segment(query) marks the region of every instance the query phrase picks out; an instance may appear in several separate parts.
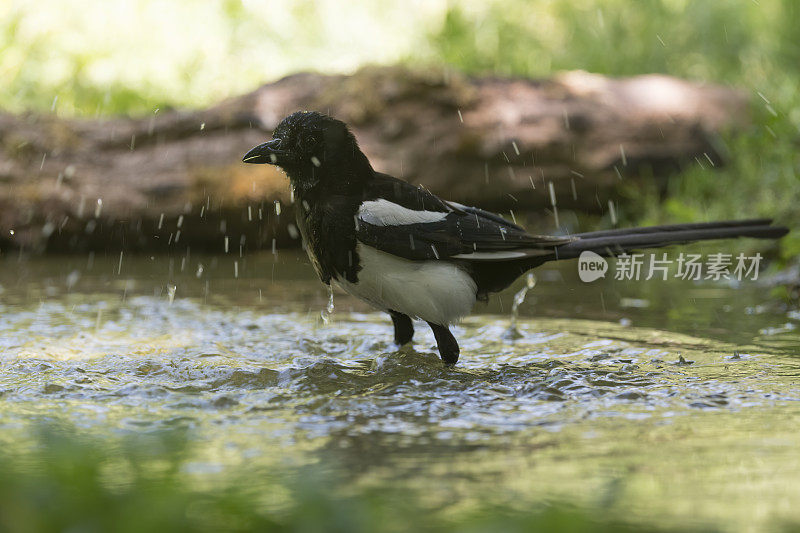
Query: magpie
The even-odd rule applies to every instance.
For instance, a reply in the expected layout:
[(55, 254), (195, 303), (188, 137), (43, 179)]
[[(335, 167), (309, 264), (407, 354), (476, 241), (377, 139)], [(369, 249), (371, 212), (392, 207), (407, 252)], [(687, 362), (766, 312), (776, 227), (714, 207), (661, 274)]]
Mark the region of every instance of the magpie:
[(489, 295), (507, 288), (519, 275), (548, 261), (575, 258), (587, 250), (606, 257), (638, 249), (661, 247), (676, 243), (735, 237), (778, 238), (787, 233), (787, 228), (772, 226), (769, 219), (670, 225), (598, 231), (567, 236), (529, 235), (522, 227), (488, 211), (441, 199), (425, 189), (374, 170), (345, 123), (319, 112), (298, 111), (284, 118), (274, 130), (272, 139), (249, 150), (242, 159), (245, 163), (277, 165), (287, 174), (294, 193), (297, 223), (308, 256), (322, 283), (335, 285), (390, 315), (394, 326), (394, 342), (401, 346), (413, 340), (413, 317), (425, 320), (433, 331), (442, 361), (448, 366), (456, 364), (461, 349), (448, 327), (470, 313), (477, 300), (485, 301)]

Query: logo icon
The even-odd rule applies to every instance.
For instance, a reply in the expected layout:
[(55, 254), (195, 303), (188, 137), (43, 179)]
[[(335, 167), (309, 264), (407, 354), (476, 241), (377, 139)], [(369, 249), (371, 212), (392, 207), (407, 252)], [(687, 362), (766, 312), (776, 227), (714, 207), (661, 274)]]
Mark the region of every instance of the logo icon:
[(595, 252), (589, 251), (584, 251), (579, 255), (578, 268), (578, 273), (581, 280), (588, 283), (604, 277), (608, 269), (608, 264), (606, 260)]

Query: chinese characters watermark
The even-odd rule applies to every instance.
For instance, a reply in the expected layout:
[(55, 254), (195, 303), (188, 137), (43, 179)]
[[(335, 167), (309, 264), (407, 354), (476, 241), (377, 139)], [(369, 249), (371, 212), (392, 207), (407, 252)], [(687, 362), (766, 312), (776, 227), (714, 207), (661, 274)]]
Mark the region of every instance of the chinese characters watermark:
[[(624, 253), (615, 257), (614, 279), (622, 281), (627, 280), (633, 281), (657, 279), (666, 280), (670, 277), (691, 281), (708, 280), (712, 281), (729, 280), (757, 280), (762, 256), (758, 253), (752, 256), (741, 253), (735, 256), (728, 253), (713, 253), (704, 257), (700, 254), (682, 253), (676, 258), (669, 258), (667, 253), (658, 254), (652, 253), (648, 254), (638, 253), (630, 254)], [(587, 251), (581, 254), (579, 260), (579, 276), (582, 281), (589, 282), (605, 276), (608, 266), (607, 260), (595, 253)]]

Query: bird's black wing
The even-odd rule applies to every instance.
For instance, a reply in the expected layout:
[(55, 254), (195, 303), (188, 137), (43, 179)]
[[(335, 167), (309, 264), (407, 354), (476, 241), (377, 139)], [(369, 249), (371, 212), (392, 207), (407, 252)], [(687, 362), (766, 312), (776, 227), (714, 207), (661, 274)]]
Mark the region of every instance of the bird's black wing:
[(487, 211), (442, 200), (428, 191), (387, 175), (377, 173), (365, 192), (363, 201), (356, 216), (356, 236), (358, 241), (388, 253), (411, 260), (452, 259), (471, 261), (503, 261), (550, 254), (555, 246), (571, 242), (572, 238), (531, 235), (519, 226)]

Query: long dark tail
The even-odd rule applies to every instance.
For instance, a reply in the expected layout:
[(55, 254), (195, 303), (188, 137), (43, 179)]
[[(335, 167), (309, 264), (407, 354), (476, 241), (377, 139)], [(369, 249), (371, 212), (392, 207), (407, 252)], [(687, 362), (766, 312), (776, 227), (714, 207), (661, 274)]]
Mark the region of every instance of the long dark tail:
[(611, 256), (640, 249), (664, 247), (673, 244), (697, 241), (746, 237), (764, 239), (776, 239), (788, 234), (788, 228), (780, 226), (771, 226), (772, 219), (754, 219), (747, 220), (681, 224), (598, 231), (573, 235), (578, 238), (569, 243), (558, 246), (546, 260), (568, 259), (577, 257), (584, 251), (591, 251), (603, 256)]

